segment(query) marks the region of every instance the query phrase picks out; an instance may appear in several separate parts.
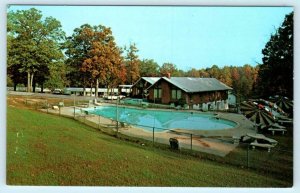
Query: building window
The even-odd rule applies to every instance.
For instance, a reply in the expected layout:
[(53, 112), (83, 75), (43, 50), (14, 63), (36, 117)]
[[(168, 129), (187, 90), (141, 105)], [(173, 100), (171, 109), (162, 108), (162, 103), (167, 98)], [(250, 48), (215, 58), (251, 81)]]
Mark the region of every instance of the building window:
[(172, 99), (181, 99), (182, 98), (182, 94), (181, 90), (176, 89), (172, 89), (171, 95), (172, 93)]
[(182, 95), (181, 90), (177, 90), (177, 99), (181, 99), (182, 97)]
[(156, 98), (160, 99), (161, 97), (162, 89), (160, 88), (155, 88), (154, 91), (154, 98)]

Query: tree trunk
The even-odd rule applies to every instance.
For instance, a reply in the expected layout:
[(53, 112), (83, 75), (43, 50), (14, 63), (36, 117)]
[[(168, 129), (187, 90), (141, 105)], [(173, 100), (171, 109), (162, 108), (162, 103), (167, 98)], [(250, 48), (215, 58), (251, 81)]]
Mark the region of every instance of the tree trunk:
[(86, 96), (86, 92), (85, 83), (85, 78), (84, 76), (83, 85), (83, 96)]
[(97, 77), (96, 81), (95, 94), (95, 98), (99, 97), (98, 96), (98, 91), (99, 83), (99, 79)]
[(90, 95), (92, 98), (92, 93), (93, 85), (91, 81), (90, 86)]
[(30, 83), (30, 73), (28, 70), (27, 75), (27, 92), (31, 92)]
[(32, 72), (30, 79), (30, 91), (32, 91), (33, 86), (33, 82), (34, 74)]
[(17, 83), (14, 83), (14, 91), (16, 91), (17, 85)]
[(42, 90), (44, 90), (43, 83), (41, 85), (41, 93), (45, 92)]
[(34, 81), (33, 86), (33, 91), (35, 94), (36, 87), (36, 83)]

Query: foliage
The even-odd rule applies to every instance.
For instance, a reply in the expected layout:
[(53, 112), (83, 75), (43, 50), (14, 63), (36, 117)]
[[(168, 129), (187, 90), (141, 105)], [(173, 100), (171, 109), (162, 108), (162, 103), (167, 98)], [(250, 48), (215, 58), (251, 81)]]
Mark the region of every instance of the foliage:
[(190, 69), (192, 70), (187, 71), (187, 76), (190, 77), (200, 77), (200, 72), (194, 68)]
[(126, 59), (125, 64), (126, 62), (127, 78), (127, 82), (130, 84), (134, 84), (140, 77), (140, 61), (138, 58), (138, 54), (137, 56), (138, 49), (137, 49), (135, 44), (130, 44), (129, 48), (127, 50), (126, 46), (125, 49), (127, 52), (127, 54), (125, 58)]
[(160, 68), (160, 72), (161, 76), (168, 76), (169, 73), (171, 75), (169, 76), (179, 77), (184, 76), (184, 72), (183, 71), (178, 69), (176, 65), (171, 63), (164, 63)]
[(88, 32), (87, 34), (88, 30), (92, 31), (92, 27), (88, 24), (84, 24), (79, 27), (74, 29), (72, 36), (68, 37), (67, 38), (65, 43), (64, 44), (63, 48), (65, 49), (65, 53), (67, 57), (66, 63), (67, 67), (66, 71), (67, 73), (66, 75), (68, 80), (70, 81), (70, 85), (77, 87), (86, 87), (88, 81), (91, 81), (89, 72), (84, 72), (80, 70), (85, 59), (88, 58), (88, 53), (91, 48), (92, 42), (92, 40), (89, 33)]
[(87, 28), (82, 31), (88, 36), (91, 41), (91, 46), (87, 53), (87, 58), (85, 58), (81, 67), (81, 71), (90, 73), (92, 78), (96, 81), (96, 93), (98, 93), (99, 82), (109, 88), (117, 86), (119, 83), (123, 83), (125, 79), (125, 68), (121, 54), (121, 50), (117, 47), (113, 37), (111, 29), (104, 26), (99, 25), (92, 28)]
[(67, 57), (68, 56), (67, 62), (69, 69), (68, 78), (77, 80), (71, 80), (70, 84), (80, 86), (86, 87), (87, 83), (93, 84), (94, 82), (96, 89), (97, 94), (99, 84), (109, 87), (117, 86), (117, 84), (125, 82), (126, 76), (126, 71), (121, 54), (121, 50), (116, 44), (110, 28), (101, 25), (95, 26), (90, 26), (89, 24), (85, 24), (79, 27), (81, 28), (76, 28), (72, 36), (68, 38), (65, 44), (66, 52)]
[(293, 98), (293, 16), (293, 12), (285, 16), (284, 21), (280, 27), (276, 30), (275, 34), (272, 34), (270, 39), (267, 43), (262, 51), (263, 57), (263, 64), (260, 65), (260, 69), (258, 74), (257, 93), (263, 96), (267, 97), (272, 96), (277, 94)]
[(144, 60), (140, 61), (140, 76), (143, 77), (154, 77), (159, 76), (159, 65), (152, 59), (142, 59)]
[(50, 89), (51, 90), (58, 88), (63, 89), (67, 84), (68, 86), (68, 81), (66, 78), (66, 67), (63, 62), (58, 62), (56, 63), (51, 64), (53, 65), (49, 65), (49, 75), (45, 83), (45, 87)]
[(253, 95), (254, 87), (257, 83), (257, 75), (258, 69), (257, 67), (253, 67), (247, 64), (245, 65), (240, 67), (230, 66), (224, 66), (223, 68), (219, 68), (217, 65), (213, 65), (211, 68), (201, 69), (197, 71), (197, 70), (193, 69), (187, 72), (188, 75), (194, 77), (200, 77), (207, 78), (209, 77), (218, 79), (218, 80), (227, 85), (233, 88), (234, 93), (238, 96), (239, 101), (238, 102), (248, 98), (251, 98)]
[[(63, 60), (63, 56), (58, 43), (64, 39), (64, 32), (62, 31), (60, 22), (50, 16), (42, 20), (42, 16), (41, 11), (32, 8), (28, 10), (14, 11), (8, 11), (7, 22), (7, 32), (8, 43), (7, 47), (8, 51), (8, 72), (13, 80), (17, 83), (24, 81), (24, 74), (27, 74), (27, 82), (28, 92), (31, 92), (35, 76), (39, 76), (35, 82), (43, 84), (49, 71), (48, 72), (48, 67), (51, 63)], [(16, 77), (22, 75), (22, 79)]]

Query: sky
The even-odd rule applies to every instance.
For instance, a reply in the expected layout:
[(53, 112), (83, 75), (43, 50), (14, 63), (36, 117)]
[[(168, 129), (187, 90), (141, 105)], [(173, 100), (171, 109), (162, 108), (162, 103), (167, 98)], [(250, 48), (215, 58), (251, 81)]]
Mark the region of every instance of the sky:
[(152, 59), (160, 65), (166, 62), (174, 63), (178, 68), (186, 71), (193, 68), (198, 69), (210, 67), (215, 64), (221, 67), (226, 66), (241, 66), (248, 64), (254, 66), (262, 62), (262, 55), (261, 51), (270, 38), (270, 37), (283, 22), (285, 15), (293, 11), (293, 7), (229, 7), (187, 6), (30, 6), (13, 5), (8, 9), (14, 11), (34, 7), (42, 12), (45, 17), (52, 16), (61, 22), (63, 29), (68, 36), (72, 35), (74, 29), (86, 23), (93, 25), (103, 25), (111, 28), (118, 46), (122, 47), (135, 43), (139, 51), (137, 53), (140, 59)]

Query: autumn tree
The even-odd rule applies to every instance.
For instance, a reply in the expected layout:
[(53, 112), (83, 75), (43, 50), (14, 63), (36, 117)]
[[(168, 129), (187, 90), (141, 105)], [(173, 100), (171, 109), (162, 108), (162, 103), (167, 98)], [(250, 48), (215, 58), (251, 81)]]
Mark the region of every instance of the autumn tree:
[(129, 84), (133, 84), (135, 82), (140, 78), (140, 61), (137, 54), (138, 50), (135, 44), (135, 43), (131, 44), (130, 44), (129, 48), (126, 48), (125, 46), (125, 51), (127, 51), (127, 54), (125, 58), (126, 59), (125, 64), (126, 62), (127, 77), (127, 81)]
[(111, 29), (101, 25), (99, 25), (92, 28), (88, 29), (88, 31), (91, 41), (91, 46), (87, 54), (87, 58), (83, 62), (81, 69), (84, 72), (89, 72), (95, 81), (96, 87), (96, 97), (98, 93), (99, 82), (100, 83), (107, 86), (108, 89), (116, 85), (125, 81), (126, 72), (122, 57), (120, 48), (118, 48), (114, 40)]
[(277, 94), (287, 96), (293, 99), (293, 18), (294, 14), (292, 11), (290, 14), (286, 15), (282, 25), (278, 28), (274, 34), (272, 34), (270, 40), (266, 43), (265, 47), (262, 51), (263, 57), (263, 64), (260, 65), (259, 73), (258, 74), (257, 93), (261, 95), (266, 97)]
[(237, 95), (239, 101), (245, 100), (245, 99), (253, 97), (254, 86), (257, 84), (257, 77), (258, 67), (253, 67), (247, 64), (243, 66), (225, 66), (222, 68), (220, 68), (216, 65), (211, 66), (213, 67), (198, 70), (200, 78), (201, 77), (210, 77), (218, 79), (218, 80), (227, 85), (233, 88), (233, 92)]
[(200, 75), (199, 71), (194, 68), (193, 68), (187, 72), (187, 76), (190, 77), (200, 77)]
[(219, 79), (220, 73), (221, 75), (221, 70), (220, 69), (217, 65), (213, 65), (212, 67), (207, 69), (207, 72), (211, 75), (209, 76), (214, 78)]
[(231, 71), (230, 67), (226, 66), (224, 66), (221, 71), (221, 73), (219, 73), (219, 75), (218, 79), (223, 83), (231, 87), (232, 86), (232, 82)]
[[(63, 60), (63, 55), (60, 49), (60, 42), (64, 40), (64, 33), (62, 30), (60, 22), (52, 17), (47, 17), (43, 21), (41, 11), (32, 8), (28, 10), (14, 11), (8, 11), (7, 22), (8, 52), (8, 73), (17, 73), (9, 75), (13, 77), (12, 79), (18, 81), (15, 76), (23, 76), (25, 72), (27, 76), (27, 91), (32, 92), (33, 83), (38, 81), (33, 78), (37, 76), (44, 80), (48, 72), (48, 65)], [(40, 84), (43, 84), (43, 80)]]
[(89, 50), (90, 50), (92, 46), (93, 36), (93, 27), (88, 24), (84, 24), (79, 27), (74, 29), (72, 36), (67, 37), (67, 39), (64, 45), (65, 53), (67, 57), (66, 63), (67, 67), (66, 69), (67, 75), (66, 75), (68, 80), (70, 81), (70, 85), (84, 88), (84, 95), (86, 94), (85, 89), (87, 86), (89, 82), (90, 84), (92, 80), (90, 72), (84, 71), (83, 72), (81, 68), (83, 64), (83, 63), (89, 56)]
[(201, 69), (197, 71), (199, 71), (199, 77), (203, 78), (207, 78), (211, 76), (210, 75), (205, 69)]
[(235, 92), (239, 94), (240, 92), (240, 78), (241, 78), (238, 67), (232, 67), (231, 69), (232, 85), (233, 89), (234, 87)]

